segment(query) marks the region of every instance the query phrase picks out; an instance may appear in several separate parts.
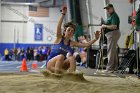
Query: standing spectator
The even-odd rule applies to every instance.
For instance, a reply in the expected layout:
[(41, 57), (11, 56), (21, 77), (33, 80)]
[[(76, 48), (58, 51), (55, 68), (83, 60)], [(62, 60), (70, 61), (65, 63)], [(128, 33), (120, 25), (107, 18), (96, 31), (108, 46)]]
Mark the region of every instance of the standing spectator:
[(43, 47), (40, 47), (39, 51), (40, 53), (39, 52), (40, 56), (40, 61), (43, 61), (43, 57), (42, 50)]
[(18, 51), (16, 47), (14, 50), (14, 57), (16, 61), (17, 59), (17, 55)]
[(12, 60), (15, 60), (15, 50), (16, 49), (12, 48)]
[(2, 54), (0, 52), (0, 59), (2, 59)]
[(36, 60), (39, 61), (40, 61), (40, 48), (38, 48), (37, 51)]
[(51, 50), (51, 48), (49, 47), (47, 47), (47, 56), (46, 60), (50, 54)]
[(24, 57), (25, 59), (25, 51), (23, 47), (21, 50), (21, 55), (20, 53), (21, 57), (21, 59), (22, 61)]
[[(136, 30), (139, 36), (139, 60), (140, 60), (140, 4), (139, 4), (139, 7), (136, 14)], [(138, 73), (139, 73), (139, 75), (140, 75), (140, 61), (138, 61)], [(140, 77), (140, 76), (139, 77)]]
[(20, 61), (20, 57), (21, 49), (19, 47), (17, 50), (17, 60)]
[(42, 58), (43, 56), (42, 60), (46, 60), (47, 54), (47, 47), (43, 47), (42, 50)]
[(9, 60), (12, 60), (14, 52), (13, 53), (13, 49), (12, 48), (9, 52)]
[(34, 60), (37, 60), (37, 57), (36, 59), (37, 55), (37, 48), (34, 48)]
[[(47, 59), (50, 54), (51, 50), (51, 48), (47, 47), (45, 48), (47, 48), (46, 52), (47, 50), (46, 54), (47, 52), (46, 59)], [(46, 66), (46, 61), (45, 64), (42, 65), (41, 68), (45, 68)]]
[(26, 53), (27, 60), (30, 61), (31, 59), (30, 48), (28, 46)]
[(9, 59), (9, 52), (7, 48), (4, 50), (5, 60), (8, 61)]
[(32, 48), (30, 48), (30, 52), (31, 60), (34, 60), (34, 49)]
[(105, 35), (107, 38), (107, 51), (108, 63), (105, 71), (103, 72), (107, 73), (111, 73), (117, 70), (118, 68), (118, 62), (117, 51), (116, 47), (119, 39), (121, 35), (119, 28), (120, 28), (120, 21), (119, 17), (116, 12), (112, 4), (109, 4), (105, 7), (103, 8), (106, 9), (108, 16), (107, 20), (104, 22), (106, 23), (101, 26), (102, 31), (104, 31)]

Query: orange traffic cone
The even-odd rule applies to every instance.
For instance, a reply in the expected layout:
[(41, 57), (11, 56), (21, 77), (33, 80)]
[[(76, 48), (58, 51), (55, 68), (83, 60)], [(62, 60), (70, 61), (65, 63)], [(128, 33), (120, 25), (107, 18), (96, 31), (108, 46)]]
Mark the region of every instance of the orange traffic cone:
[(32, 65), (32, 70), (36, 70), (38, 67), (38, 66), (37, 62), (33, 62)]
[(22, 62), (21, 69), (20, 67), (20, 72), (28, 72), (26, 61), (25, 57)]

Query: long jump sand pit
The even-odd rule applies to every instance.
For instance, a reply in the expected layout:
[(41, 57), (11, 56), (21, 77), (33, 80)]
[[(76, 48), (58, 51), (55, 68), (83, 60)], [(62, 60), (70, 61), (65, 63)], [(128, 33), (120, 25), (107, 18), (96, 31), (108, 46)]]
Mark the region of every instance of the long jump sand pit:
[[(65, 79), (66, 78), (71, 77), (70, 74), (64, 78), (51, 78), (45, 77), (40, 73), (31, 74), (31, 73), (18, 74), (14, 74), (10, 73), (12, 74), (0, 74), (0, 93), (140, 93), (140, 80), (134, 77), (119, 78), (117, 77), (99, 77), (89, 76), (85, 76), (83, 77), (87, 80), (83, 80), (83, 82), (80, 79), (77, 83), (76, 79), (72, 80), (73, 79), (69, 80)], [(89, 81), (87, 82), (85, 82), (85, 81)]]
[(62, 74), (55, 74), (50, 72), (46, 70), (42, 70), (41, 72), (44, 76), (44, 77), (53, 79), (52, 78), (54, 79), (63, 80), (78, 82), (89, 82), (84, 78), (83, 73), (70, 73), (66, 72)]

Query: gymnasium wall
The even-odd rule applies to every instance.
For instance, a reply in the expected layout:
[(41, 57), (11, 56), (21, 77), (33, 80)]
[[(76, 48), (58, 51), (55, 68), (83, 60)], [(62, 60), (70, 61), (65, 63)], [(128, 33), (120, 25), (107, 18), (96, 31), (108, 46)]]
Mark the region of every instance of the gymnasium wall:
[[(131, 31), (130, 32), (131, 26), (132, 25), (128, 24), (128, 15), (131, 15), (132, 11), (132, 4), (129, 3), (129, 0), (106, 0), (107, 1), (113, 4), (115, 8), (115, 9), (118, 14), (120, 18), (121, 23), (120, 24), (120, 28), (121, 34), (122, 34), (118, 44), (119, 44), (119, 45), (122, 49), (124, 46), (124, 44), (126, 36), (127, 35), (132, 32)], [(90, 18), (91, 24), (100, 24), (100, 20), (101, 22), (100, 18), (103, 17), (101, 18), (106, 19), (106, 15), (107, 17), (105, 10), (103, 8), (105, 5), (105, 0), (91, 0), (87, 0), (89, 1), (88, 5), (89, 3)], [(87, 14), (83, 11), (87, 11), (87, 9), (86, 8), (82, 8), (81, 12), (85, 14), (82, 16), (83, 24), (87, 24), (87, 21), (84, 21), (88, 19), (87, 16)], [(91, 30), (91, 34), (92, 33), (100, 28), (99, 26), (93, 26), (90, 28), (88, 29)], [(81, 0), (82, 5), (87, 1), (85, 0)], [(98, 42), (94, 45), (98, 45), (99, 44)]]
[[(3, 53), (4, 49), (6, 48), (10, 49), (15, 47), (18, 48), (18, 47), (23, 48), (21, 47), (27, 48), (28, 46), (31, 47), (40, 46), (44, 45), (49, 46), (54, 42), (55, 38), (56, 25), (57, 25), (58, 19), (60, 15), (59, 8), (49, 8), (49, 16), (47, 17), (33, 17), (29, 16), (29, 6), (26, 6), (10, 5), (10, 9), (6, 7), (8, 6), (3, 5), (2, 4), (1, 13), (2, 11), (1, 16), (2, 20), (3, 20), (1, 24), (0, 43), (0, 53), (4, 54)], [(35, 41), (34, 36), (35, 29), (34, 25), (36, 24), (42, 24), (44, 29), (43, 30), (43, 40), (41, 41)], [(12, 9), (17, 10), (16, 13), (14, 13)], [(17, 13), (20, 12), (21, 14)], [(29, 18), (30, 20), (30, 21), (28, 20)], [(22, 16), (20, 15), (23, 14)], [(28, 18), (25, 18), (26, 17)]]
[[(103, 8), (104, 4), (104, 0), (89, 0), (89, 4), (88, 2), (89, 6), (90, 22), (91, 20), (90, 24), (100, 24), (101, 22), (101, 18), (105, 19), (105, 12)], [(93, 37), (94, 34), (93, 35), (94, 32), (95, 31), (100, 30), (100, 26), (92, 26), (88, 29), (91, 29), (91, 37), (94, 38), (94, 35)], [(99, 44), (98, 40), (94, 45), (99, 45)]]
[(139, 7), (140, 1), (140, 0), (136, 0), (135, 2), (135, 6), (136, 12)]
[[(84, 26), (88, 25), (88, 21), (87, 12), (86, 0), (80, 0), (79, 4), (80, 2), (80, 8), (81, 12), (80, 10), (82, 22), (83, 26)], [(87, 27), (83, 27), (83, 30), (84, 34), (89, 35), (88, 28)]]
[[(103, 9), (104, 1), (102, 0), (80, 0), (80, 4), (81, 14), (82, 21), (84, 28), (83, 26), (84, 32), (85, 34), (90, 35), (90, 36), (92, 39), (95, 38), (93, 34), (94, 32), (95, 31), (99, 29), (99, 26), (90, 26), (88, 29), (89, 20), (90, 18), (90, 24), (100, 24), (101, 20), (101, 17), (105, 18), (105, 14)], [(99, 44), (98, 40), (94, 45), (99, 45)], [(88, 15), (89, 12), (89, 17)]]

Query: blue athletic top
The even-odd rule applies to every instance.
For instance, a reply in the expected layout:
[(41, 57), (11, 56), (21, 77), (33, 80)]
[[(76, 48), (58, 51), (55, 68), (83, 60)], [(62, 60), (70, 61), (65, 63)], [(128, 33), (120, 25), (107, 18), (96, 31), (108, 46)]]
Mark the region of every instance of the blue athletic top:
[(84, 48), (79, 48), (80, 54), (83, 50), (84, 52)]
[(46, 63), (51, 59), (56, 56), (61, 54), (64, 55), (65, 59), (66, 59), (66, 55), (68, 52), (72, 54), (73, 54), (73, 51), (71, 47), (70, 48), (70, 44), (71, 40), (69, 40), (67, 45), (64, 44), (64, 38), (62, 38), (60, 43), (58, 44), (53, 44), (50, 54), (47, 59)]

